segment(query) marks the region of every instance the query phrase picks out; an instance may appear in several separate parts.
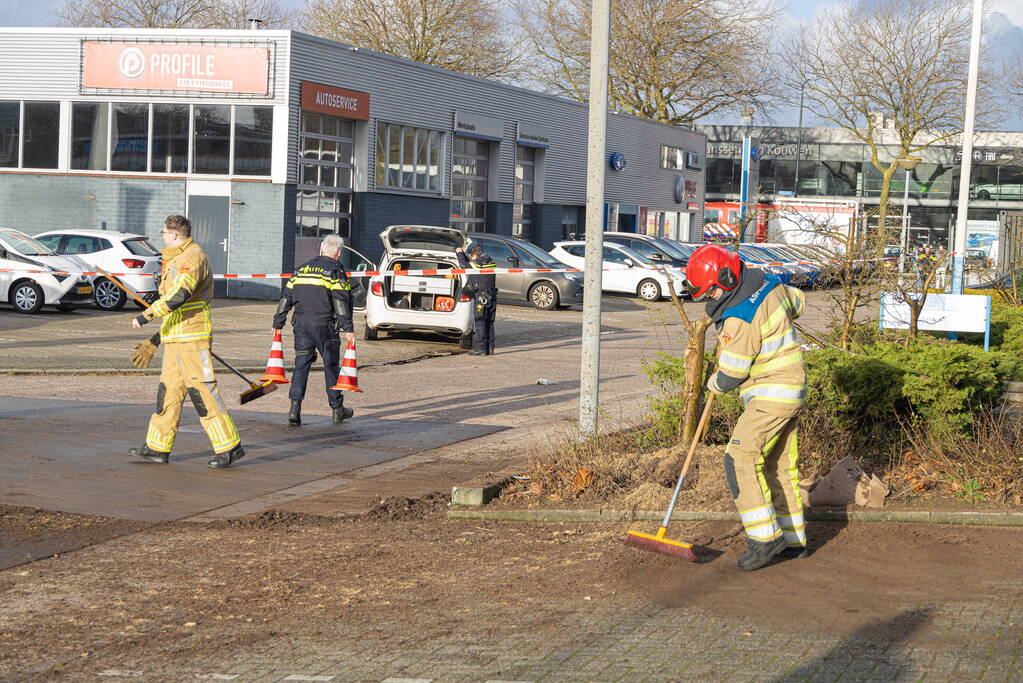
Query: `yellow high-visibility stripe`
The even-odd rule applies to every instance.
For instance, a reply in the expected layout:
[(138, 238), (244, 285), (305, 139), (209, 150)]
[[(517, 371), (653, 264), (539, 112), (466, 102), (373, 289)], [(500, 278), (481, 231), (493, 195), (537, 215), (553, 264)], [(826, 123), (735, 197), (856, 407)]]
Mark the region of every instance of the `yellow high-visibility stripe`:
[(803, 355), (801, 350), (797, 348), (795, 353), (788, 353), (769, 361), (761, 363), (760, 362), (754, 363), (749, 372), (750, 377), (758, 376), (785, 367), (792, 365), (803, 363)]

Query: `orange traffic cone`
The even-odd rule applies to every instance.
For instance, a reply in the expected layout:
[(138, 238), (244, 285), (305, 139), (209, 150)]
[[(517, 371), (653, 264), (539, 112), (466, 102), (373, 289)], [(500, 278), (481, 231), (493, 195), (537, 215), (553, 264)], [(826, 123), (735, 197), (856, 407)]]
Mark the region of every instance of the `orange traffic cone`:
[(356, 352), (354, 340), (349, 340), (341, 365), (338, 380), (336, 384), (330, 389), (337, 390), (345, 390), (357, 392), (363, 391), (358, 386), (357, 373)]
[(271, 381), (276, 384), (286, 384), (291, 382), (285, 377), (283, 349), (281, 331), (275, 331), (266, 369), (264, 376), (259, 381)]

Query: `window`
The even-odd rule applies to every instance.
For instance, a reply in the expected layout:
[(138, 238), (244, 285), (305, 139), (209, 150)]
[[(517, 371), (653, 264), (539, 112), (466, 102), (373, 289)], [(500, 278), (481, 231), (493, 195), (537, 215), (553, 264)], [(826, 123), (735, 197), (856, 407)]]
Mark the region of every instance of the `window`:
[(75, 102), (72, 106), (72, 123), (71, 168), (87, 170), (107, 170), (108, 141), (109, 127), (108, 115), (109, 103)]
[(23, 159), (22, 167), (27, 168), (56, 169), (58, 165), (59, 135), (59, 102), (24, 102), (24, 126)]
[(189, 105), (171, 104), (153, 104), (152, 157), (152, 171), (158, 173), (187, 173), (189, 134)]
[(17, 167), (19, 163), (20, 117), (21, 104), (17, 101), (1, 101), (0, 106), (0, 167)]
[(233, 173), (239, 175), (271, 175), (271, 168), (273, 122), (273, 108), (269, 106), (236, 106), (234, 122), (234, 164)]
[(148, 168), (149, 140), (149, 106), (144, 104), (114, 104), (113, 109), (113, 117), (111, 127), (112, 150), (111, 159), (111, 170), (145, 172)]
[(92, 254), (112, 247), (108, 241), (94, 237), (73, 235), (69, 235), (64, 248), (59, 252), (63, 254)]
[(585, 245), (571, 245), (563, 247), (566, 252), (573, 256), (581, 258), (585, 257)]
[(534, 191), (536, 160), (536, 150), (530, 147), (516, 146), (516, 167), (515, 174), (512, 234), (530, 240), (531, 232), (532, 204), (534, 200)]
[(630, 257), (625, 253), (619, 250), (611, 248), (605, 246), (603, 249), (603, 260), (612, 263), (624, 264), (626, 259)]
[(195, 105), (193, 109), (193, 149), (192, 172), (204, 174), (229, 174), (231, 119), (231, 107), (226, 105)]
[(131, 254), (141, 256), (157, 256), (161, 253), (153, 247), (145, 238), (136, 238), (134, 239), (124, 240), (122, 243)]
[(376, 172), (375, 183), (378, 188), (412, 189), (428, 192), (440, 192), (439, 170), (441, 166), (441, 133), (425, 129), (378, 122), (377, 129)]
[(575, 239), (581, 234), (579, 230), (579, 217), (580, 211), (585, 207), (569, 206), (564, 206), (562, 213), (562, 240)]
[(296, 210), (298, 237), (320, 237), (336, 232), (343, 237), (350, 237), (354, 159), (354, 122), (348, 119), (306, 112), (302, 112), (300, 141), (299, 187)]
[(535, 268), (540, 268), (559, 267), (561, 264), (549, 254), (538, 247), (530, 243), (521, 243), (515, 245), (514, 251), (519, 258), (524, 267)]
[(468, 232), (485, 232), (485, 226), (490, 146), (488, 142), (462, 137), (456, 135), (453, 139), (452, 190), (450, 220), (451, 227), (458, 228)]
[(685, 152), (681, 149), (669, 146), (661, 146), (660, 165), (662, 168), (679, 170), (686, 168), (685, 159)]
[(54, 252), (58, 252), (59, 243), (61, 239), (61, 235), (53, 235), (38, 237), (36, 239)]
[(507, 244), (494, 240), (479, 240), (480, 245), (484, 250), (492, 259), (498, 268), (505, 268), (510, 267), (512, 263), (511, 259), (518, 259)]

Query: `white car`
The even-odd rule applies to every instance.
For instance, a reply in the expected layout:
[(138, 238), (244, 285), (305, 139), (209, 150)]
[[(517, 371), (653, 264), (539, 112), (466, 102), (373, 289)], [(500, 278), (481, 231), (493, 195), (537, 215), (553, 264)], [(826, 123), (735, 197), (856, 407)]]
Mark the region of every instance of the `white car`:
[[(365, 340), (377, 340), (381, 331), (402, 330), (431, 331), (457, 337), (461, 348), (471, 348), (473, 324), (471, 298), (462, 295), (465, 276), (383, 275), (370, 278), (366, 306)], [(465, 247), (467, 237), (460, 230), (448, 227), (409, 225), (396, 225), (385, 228), (381, 235), (385, 251), (379, 266), (380, 271), (401, 270), (445, 270), (459, 267), (455, 249)]]
[[(156, 299), (161, 265), (161, 256), (144, 235), (91, 229), (51, 230), (38, 234), (35, 238), (59, 254), (81, 263), (85, 271), (95, 271), (98, 267), (110, 273), (131, 273), (116, 276), (118, 280), (145, 300), (152, 301)], [(116, 311), (122, 309), (128, 298), (127, 294), (103, 276), (93, 276), (93, 301), (98, 308), (109, 311)]]
[(53, 305), (66, 312), (91, 301), (93, 290), (88, 278), (82, 274), (83, 270), (80, 265), (53, 253), (48, 247), (22, 232), (6, 228), (0, 228), (0, 302), (12, 304), (17, 311), (23, 313), (36, 313), (45, 305)]
[[(647, 301), (656, 301), (669, 295), (668, 278), (670, 277), (676, 294), (682, 296), (686, 291), (684, 277), (678, 268), (667, 268), (645, 258), (629, 248), (616, 243), (605, 243), (603, 247), (603, 256), (602, 291), (633, 294)], [(556, 259), (574, 268), (584, 268), (585, 241), (562, 241), (554, 243), (554, 247), (550, 252)]]

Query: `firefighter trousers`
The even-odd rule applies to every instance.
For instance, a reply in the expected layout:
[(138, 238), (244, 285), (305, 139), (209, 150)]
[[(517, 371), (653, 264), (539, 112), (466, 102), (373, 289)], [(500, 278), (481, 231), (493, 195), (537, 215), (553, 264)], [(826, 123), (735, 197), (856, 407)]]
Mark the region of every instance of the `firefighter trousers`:
[(216, 453), (228, 452), (241, 442), (233, 420), (227, 411), (220, 396), (213, 371), (212, 358), (208, 347), (205, 343), (186, 342), (182, 343), (164, 343), (161, 376), (157, 396), (157, 410), (150, 419), (146, 442), (150, 449), (168, 453), (172, 450), (178, 429), (183, 402), (188, 395), (197, 411), (202, 425)]
[(796, 547), (806, 546), (803, 506), (799, 488), (797, 428), (798, 412), (763, 409), (757, 405), (758, 401), (754, 398), (748, 405), (736, 424), (725, 453), (725, 473), (729, 488), (748, 536), (755, 541), (769, 542), (783, 535), (789, 546)]

